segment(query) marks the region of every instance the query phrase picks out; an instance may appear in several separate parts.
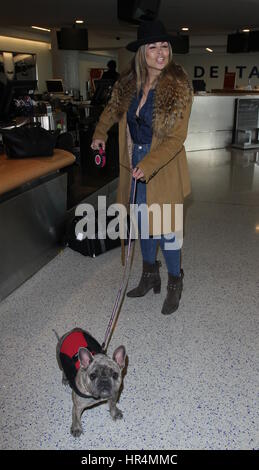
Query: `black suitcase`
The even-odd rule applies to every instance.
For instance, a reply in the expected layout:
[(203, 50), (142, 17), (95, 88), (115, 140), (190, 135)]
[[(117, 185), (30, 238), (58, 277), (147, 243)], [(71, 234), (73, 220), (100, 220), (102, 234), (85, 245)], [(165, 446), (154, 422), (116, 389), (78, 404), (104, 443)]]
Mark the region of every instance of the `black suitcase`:
[[(82, 240), (76, 238), (75, 228), (77, 224), (82, 217), (81, 216), (75, 217), (71, 221), (67, 232), (66, 243), (70, 248), (86, 256), (94, 257), (120, 246), (120, 237), (114, 240), (110, 239), (108, 236), (104, 239), (98, 238), (98, 229), (97, 225), (98, 217), (98, 213), (96, 210), (95, 217), (95, 223), (96, 227), (95, 234), (95, 238), (91, 239), (87, 237)], [(107, 225), (106, 230), (109, 223), (116, 217), (110, 216), (106, 216)], [(127, 240), (125, 240), (125, 244), (127, 244)], [(116, 226), (116, 231), (118, 230)]]

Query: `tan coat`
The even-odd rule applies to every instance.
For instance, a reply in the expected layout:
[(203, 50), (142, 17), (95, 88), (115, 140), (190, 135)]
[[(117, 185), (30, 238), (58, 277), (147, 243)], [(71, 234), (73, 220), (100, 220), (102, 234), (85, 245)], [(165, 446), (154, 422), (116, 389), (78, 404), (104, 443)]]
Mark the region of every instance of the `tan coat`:
[[(161, 207), (165, 204), (171, 204), (171, 230), (163, 231), (163, 221), (159, 232), (154, 230), (151, 216), (150, 221), (150, 234), (157, 235), (174, 231), (174, 204), (183, 202), (185, 197), (190, 194), (191, 190), (190, 180), (184, 144), (187, 135), (188, 125), (192, 102), (192, 88), (189, 83), (187, 76), (182, 67), (171, 62), (160, 75), (156, 86), (153, 115), (153, 135), (150, 152), (139, 162), (138, 166), (144, 173), (147, 186), (146, 190), (147, 204), (158, 203)], [(115, 84), (110, 101), (101, 115), (94, 134), (93, 139), (101, 139), (106, 141), (108, 130), (115, 122), (119, 122), (119, 148), (120, 172), (117, 196), (117, 202), (128, 206), (129, 202), (131, 179), (131, 154), (130, 150), (131, 144), (127, 124), (127, 110), (136, 91), (136, 80), (125, 75)]]

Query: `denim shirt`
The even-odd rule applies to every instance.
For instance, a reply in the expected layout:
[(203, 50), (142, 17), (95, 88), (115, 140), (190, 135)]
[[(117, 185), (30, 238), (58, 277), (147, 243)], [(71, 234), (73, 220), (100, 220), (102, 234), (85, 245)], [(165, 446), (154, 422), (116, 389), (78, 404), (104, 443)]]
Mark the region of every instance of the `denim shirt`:
[(127, 113), (127, 120), (129, 127), (130, 133), (134, 144), (151, 144), (152, 138), (152, 117), (153, 113), (154, 91), (156, 90), (152, 89), (149, 92), (145, 103), (140, 110), (139, 117), (136, 116), (136, 112), (143, 94), (142, 90), (137, 98), (136, 94), (131, 103)]

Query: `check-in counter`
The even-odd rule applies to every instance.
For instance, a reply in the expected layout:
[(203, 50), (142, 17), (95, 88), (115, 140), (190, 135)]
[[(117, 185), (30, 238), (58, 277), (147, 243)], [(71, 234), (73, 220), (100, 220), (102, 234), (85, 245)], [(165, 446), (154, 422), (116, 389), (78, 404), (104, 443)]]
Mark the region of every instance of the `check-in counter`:
[(75, 162), (75, 158), (71, 153), (55, 148), (53, 157), (42, 157), (17, 160), (7, 158), (4, 154), (0, 156), (0, 301), (25, 281), (57, 254), (60, 249), (60, 239), (64, 229), (67, 207), (67, 175), (64, 170)]
[(226, 94), (222, 93), (212, 94), (195, 95), (190, 118), (187, 138), (185, 142), (185, 147), (187, 151), (203, 150), (210, 149), (224, 148), (231, 145), (233, 133), (235, 114), (235, 102), (236, 98), (247, 99), (259, 98), (259, 91), (258, 94), (232, 93)]

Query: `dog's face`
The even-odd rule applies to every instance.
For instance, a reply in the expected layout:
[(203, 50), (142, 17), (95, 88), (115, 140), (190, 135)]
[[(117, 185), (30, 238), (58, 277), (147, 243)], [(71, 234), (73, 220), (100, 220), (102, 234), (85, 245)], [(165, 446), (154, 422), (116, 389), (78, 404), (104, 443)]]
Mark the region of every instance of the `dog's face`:
[(120, 346), (114, 351), (112, 359), (107, 356), (102, 354), (98, 354), (94, 356), (85, 348), (80, 348), (78, 354), (80, 362), (80, 368), (78, 372), (80, 379), (80, 385), (84, 388), (86, 392), (90, 394), (97, 399), (105, 399), (113, 397), (118, 393), (122, 379), (122, 369), (124, 369), (126, 352), (124, 346)]

